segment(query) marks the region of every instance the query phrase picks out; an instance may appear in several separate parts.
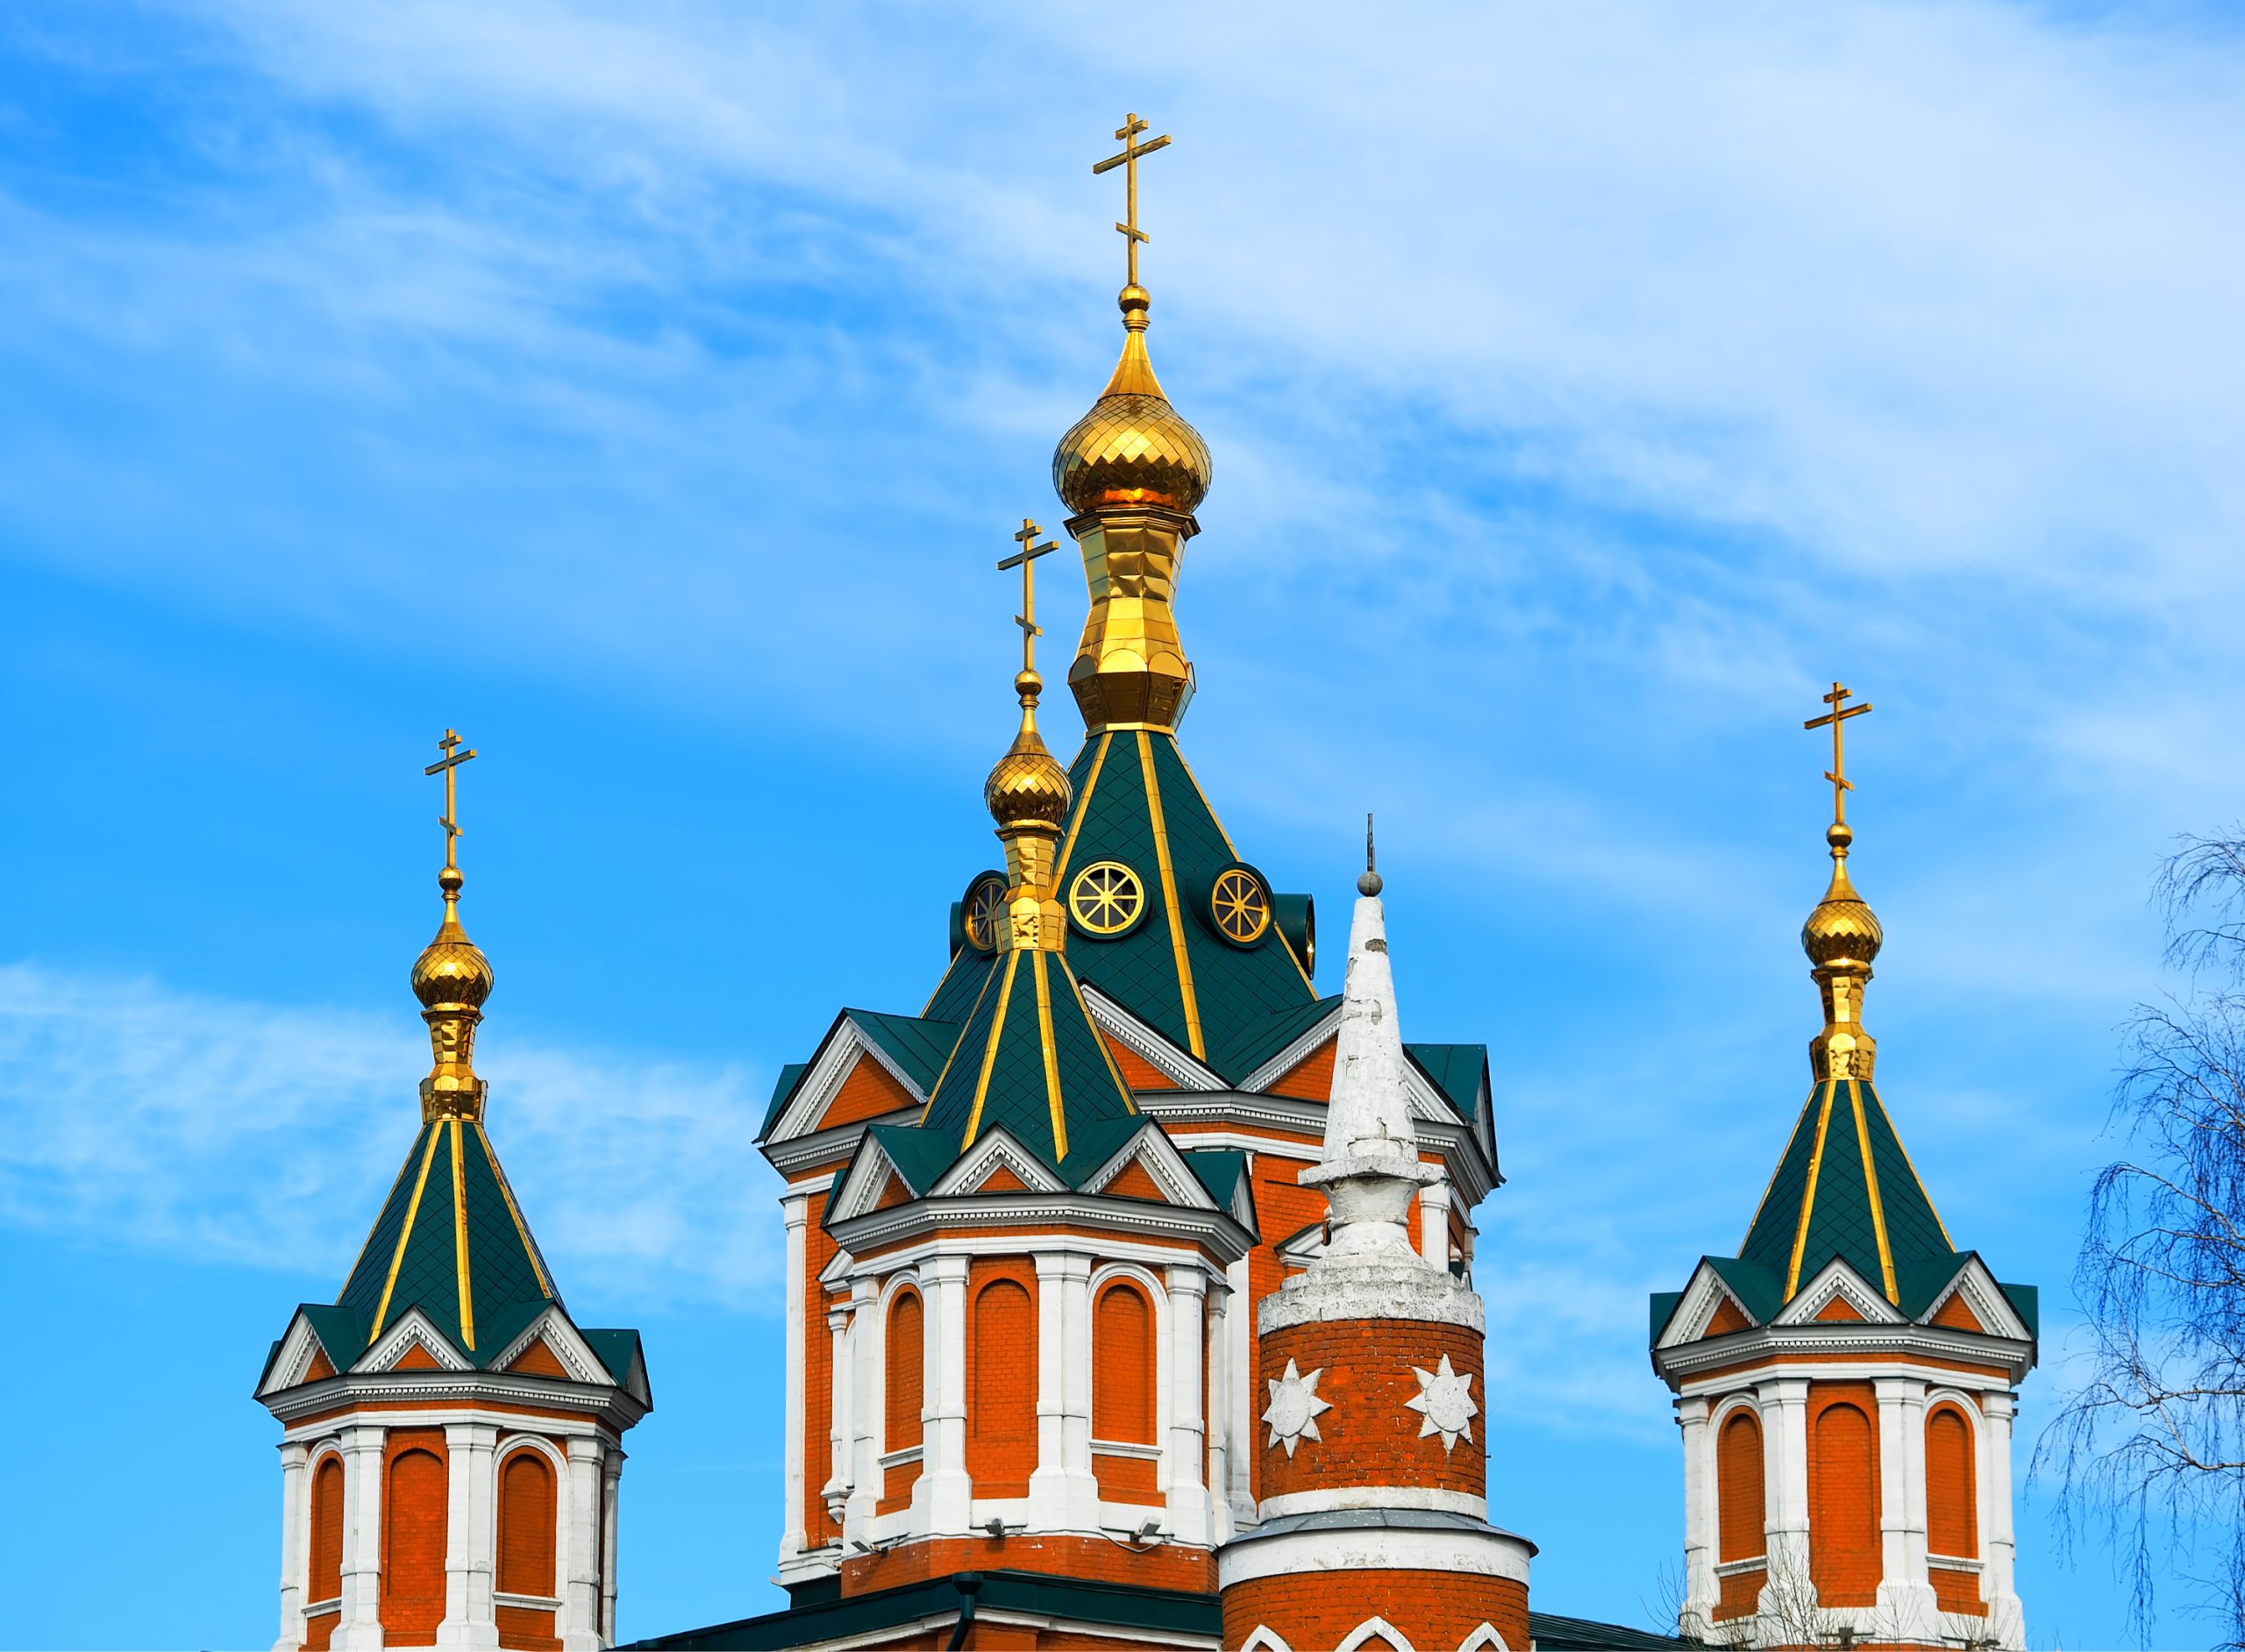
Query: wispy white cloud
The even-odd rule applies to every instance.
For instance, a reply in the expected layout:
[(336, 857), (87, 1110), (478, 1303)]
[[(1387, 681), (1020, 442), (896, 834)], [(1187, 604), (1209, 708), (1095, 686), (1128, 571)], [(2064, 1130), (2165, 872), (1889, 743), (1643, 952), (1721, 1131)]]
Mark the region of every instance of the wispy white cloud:
[[(276, 1267), (329, 1267), (339, 1286), (418, 1124), (414, 1082), (429, 1058), (418, 1030), (352, 1012), (289, 1009), (181, 993), (155, 983), (84, 977), (20, 962), (0, 967), (0, 1222), (119, 1249)], [(649, 1055), (540, 1046), (501, 1035), (481, 1053), (494, 1093), (488, 1127), (561, 1285), (655, 1308), (678, 1303), (773, 1308), (780, 1254), (772, 1200), (777, 1185), (753, 1150), (761, 1092), (740, 1070), (690, 1067)]]

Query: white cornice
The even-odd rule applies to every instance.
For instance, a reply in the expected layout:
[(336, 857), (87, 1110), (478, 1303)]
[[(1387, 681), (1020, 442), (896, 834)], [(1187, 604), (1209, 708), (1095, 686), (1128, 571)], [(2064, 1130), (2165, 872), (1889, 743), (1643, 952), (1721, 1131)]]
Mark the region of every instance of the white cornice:
[(1043, 1223), (1075, 1225), (1124, 1235), (1150, 1235), (1205, 1246), (1227, 1264), (1248, 1254), (1254, 1238), (1228, 1213), (1210, 1207), (1193, 1208), (1077, 1193), (1064, 1194), (1014, 1193), (927, 1198), (843, 1219), (830, 1225), (836, 1243), (856, 1256), (943, 1228), (1031, 1228)]
[[(1828, 1359), (1807, 1360), (1785, 1365), (1787, 1356), (1841, 1355), (1867, 1365), (1921, 1360), (1967, 1363), (2006, 1371), (2012, 1384), (2020, 1380), (2034, 1364), (2034, 1345), (2025, 1340), (1985, 1335), (1928, 1325), (1886, 1324), (1840, 1321), (1764, 1327), (1654, 1349), (1653, 1367), (1678, 1392), (1715, 1392), (1734, 1383), (1762, 1380), (1779, 1375), (1828, 1381), (1868, 1373), (1844, 1371)], [(1716, 1378), (1708, 1375), (1754, 1363), (1755, 1371)], [(1963, 1374), (1941, 1368), (1939, 1379), (1957, 1383)]]
[[(293, 1432), (297, 1421), (349, 1406), (351, 1422), (386, 1422), (397, 1427), (425, 1426), (446, 1414), (421, 1408), (438, 1402), (468, 1408), (488, 1406), (519, 1414), (523, 1408), (580, 1413), (620, 1432), (638, 1421), (651, 1407), (638, 1396), (610, 1383), (590, 1385), (497, 1371), (415, 1371), (376, 1373), (352, 1373), (303, 1385), (262, 1399), (270, 1412)], [(324, 1425), (305, 1425), (303, 1438), (319, 1433)], [(384, 1413), (384, 1406), (417, 1406)], [(337, 1417), (331, 1426), (343, 1427), (346, 1419)]]

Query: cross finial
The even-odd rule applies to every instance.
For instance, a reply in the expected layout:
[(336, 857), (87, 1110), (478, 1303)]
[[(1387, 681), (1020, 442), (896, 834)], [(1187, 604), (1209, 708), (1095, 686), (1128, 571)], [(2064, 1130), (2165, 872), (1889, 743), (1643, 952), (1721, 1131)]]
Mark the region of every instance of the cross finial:
[(1828, 725), (1832, 730), (1833, 752), (1832, 767), (1823, 777), (1834, 786), (1835, 824), (1844, 824), (1844, 794), (1854, 788), (1844, 774), (1843, 723), (1846, 720), (1871, 713), (1872, 707), (1868, 701), (1849, 707), (1844, 703), (1853, 695), (1843, 685), (1835, 680), (1831, 691), (1821, 697), (1832, 709), (1825, 715), (1804, 722), (1804, 730), (1813, 730)]
[(1140, 158), (1168, 146), (1172, 139), (1166, 134), (1141, 144), (1136, 141), (1137, 134), (1148, 130), (1148, 123), (1134, 113), (1127, 114), (1124, 125), (1114, 134), (1125, 146), (1121, 153), (1093, 165), (1094, 174), (1101, 174), (1120, 165), (1126, 168), (1126, 222), (1117, 223), (1114, 228), (1125, 238), (1127, 251), (1127, 286), (1138, 286), (1137, 253), (1139, 246), (1151, 239), (1138, 227), (1137, 166)]
[(1011, 537), (1023, 549), (996, 564), (999, 572), (1021, 567), (1023, 577), (1023, 612), (1015, 617), (1015, 623), (1023, 630), (1023, 672), (1034, 670), (1033, 649), (1035, 637), (1042, 633), (1034, 618), (1034, 561), (1057, 549), (1056, 542), (1035, 543), (1042, 529), (1030, 518), (1023, 517), (1021, 530)]
[(445, 775), (445, 808), (439, 822), (445, 833), (446, 872), (457, 872), (456, 841), (460, 833), (456, 816), (456, 773), (459, 766), (478, 756), (474, 749), (460, 750), (461, 741), (453, 730), (448, 728), (438, 744), (444, 754), (438, 762), (425, 766), (424, 775)]

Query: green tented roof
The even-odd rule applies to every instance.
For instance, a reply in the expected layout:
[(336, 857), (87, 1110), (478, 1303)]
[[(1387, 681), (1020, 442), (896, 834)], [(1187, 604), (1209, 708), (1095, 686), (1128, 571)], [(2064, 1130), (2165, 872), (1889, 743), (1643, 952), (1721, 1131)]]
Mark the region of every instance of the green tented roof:
[[(1302, 1007), (1316, 996), (1273, 925), (1254, 947), (1233, 947), (1185, 905), (1237, 858), (1170, 735), (1148, 730), (1120, 730), (1094, 736), (1077, 756), (1070, 773), (1075, 796), (1058, 870), (1063, 891), (1075, 872), (1099, 860), (1119, 860), (1137, 873), (1147, 897), (1144, 916), (1129, 933), (1108, 940), (1072, 935), (1068, 957), (1078, 975), (1198, 1059), (1207, 1060), (1281, 1010)], [(1165, 886), (1162, 867), (1165, 850), (1170, 870)]]
[(1942, 1284), (1953, 1277), (1959, 1260), (1871, 1083), (1836, 1079), (1814, 1086), (1739, 1255), (1777, 1276), (1781, 1304), (1837, 1256), (1901, 1307), (1904, 1274), (1914, 1282), (1937, 1272)]
[(1237, 1086), (1336, 1010), (1342, 1000), (1338, 994), (1311, 1000), (1275, 1011), (1242, 1030), (1229, 1043), (1212, 1055), (1207, 1064), (1229, 1083)]
[(766, 1112), (759, 1132), (759, 1139), (770, 1133), (809, 1067), (809, 1063), (790, 1063), (782, 1066), (769, 1100)]
[(1479, 1044), (1405, 1043), (1405, 1051), (1446, 1099), (1462, 1121), (1474, 1122), (1483, 1081), (1488, 1070), (1486, 1046)]
[(910, 1076), (922, 1095), (930, 1093), (959, 1036), (960, 1022), (907, 1017), (852, 1008), (845, 1012), (871, 1040), (876, 1043)]
[(425, 1122), (336, 1304), (364, 1334), (360, 1352), (410, 1308), (417, 1307), (451, 1342), (471, 1356), (496, 1350), (548, 1302), (559, 1300), (479, 1121), (442, 1120)]
[(931, 1020), (964, 1022), (995, 965), (995, 957), (964, 945), (953, 956), (922, 1015)]

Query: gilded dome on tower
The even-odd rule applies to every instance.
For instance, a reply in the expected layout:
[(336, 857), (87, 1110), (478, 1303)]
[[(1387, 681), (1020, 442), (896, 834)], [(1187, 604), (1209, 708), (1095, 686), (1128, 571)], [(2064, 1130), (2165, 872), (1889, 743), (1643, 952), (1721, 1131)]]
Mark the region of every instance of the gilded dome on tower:
[(1051, 465), (1054, 488), (1071, 512), (1080, 516), (1104, 507), (1145, 505), (1190, 515), (1205, 498), (1212, 477), (1212, 459), (1203, 438), (1172, 407), (1151, 368), (1144, 341), (1150, 298), (1144, 288), (1133, 285), (1124, 288), (1119, 297), (1128, 331), (1124, 348), (1108, 383), (1095, 404), (1059, 439)]
[(1043, 685), (1041, 677), (1031, 669), (1019, 673), (1015, 685), (1023, 707), (1022, 724), (1014, 742), (990, 773), (985, 787), (985, 804), (1001, 830), (1024, 826), (1042, 826), (1058, 831), (1072, 802), (1072, 787), (1066, 772), (1044, 744), (1034, 721), (1037, 699)]
[(1822, 968), (1847, 963), (1868, 967), (1876, 958), (1883, 941), (1883, 931), (1872, 910), (1854, 889), (1847, 872), (1844, 856), (1854, 834), (1844, 823), (1835, 822), (1828, 831), (1827, 837), (1835, 851), (1835, 867), (1828, 891), (1803, 925), (1802, 945), (1814, 966)]
[(411, 974), (411, 990), (425, 1009), (464, 1005), (479, 1010), (492, 991), (495, 976), (486, 957), (467, 935), (458, 918), (456, 903), (462, 879), (457, 869), (447, 867), (439, 878), (446, 901), (445, 915), (436, 936), (417, 958)]

